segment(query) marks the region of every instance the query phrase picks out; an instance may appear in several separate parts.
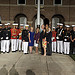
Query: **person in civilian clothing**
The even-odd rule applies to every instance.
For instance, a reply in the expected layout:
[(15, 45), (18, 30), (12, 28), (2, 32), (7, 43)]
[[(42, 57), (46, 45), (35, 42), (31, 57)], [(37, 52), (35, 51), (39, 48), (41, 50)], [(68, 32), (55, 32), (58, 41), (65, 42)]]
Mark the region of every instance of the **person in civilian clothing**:
[(4, 47), (3, 51), (5, 54), (5, 50), (8, 54), (9, 53), (9, 49), (10, 41), (11, 33), (8, 28), (8, 24), (5, 24), (5, 28), (3, 32), (3, 36), (4, 44), (3, 48)]
[(72, 25), (73, 29), (71, 32), (70, 38), (71, 40), (71, 51), (72, 49), (71, 53), (74, 54), (75, 54), (75, 25)]
[(38, 49), (39, 41), (40, 37), (39, 28), (36, 28), (36, 32), (34, 38), (34, 45), (36, 48), (36, 54), (38, 54)]
[(69, 25), (65, 25), (66, 27), (66, 29), (64, 33), (64, 54), (69, 54), (70, 50), (70, 28), (69, 30), (70, 26)]
[(42, 32), (45, 26), (43, 25), (42, 24), (40, 29), (41, 31)]
[(28, 54), (28, 48), (29, 36), (29, 30), (28, 29), (29, 25), (25, 25), (25, 28), (22, 32), (22, 42), (23, 40), (22, 44), (23, 44), (22, 46), (23, 48), (22, 47), (24, 54)]
[(47, 53), (45, 53), (49, 56), (53, 55), (52, 54), (52, 35), (51, 28), (49, 26), (47, 33), (46, 31), (46, 35), (47, 47)]
[(42, 39), (42, 46), (44, 50), (44, 56), (46, 56), (46, 50), (47, 46), (46, 35), (46, 29), (43, 30)]
[(52, 36), (52, 52), (56, 52), (56, 36), (57, 32), (55, 31), (55, 27), (53, 27)]
[(23, 24), (20, 24), (19, 35), (19, 51), (21, 51), (22, 45), (22, 34), (23, 28)]
[(32, 55), (32, 49), (34, 45), (34, 36), (35, 32), (33, 31), (33, 27), (31, 27), (29, 33), (29, 50)]
[(11, 48), (12, 52), (15, 52), (16, 50), (16, 44), (17, 34), (17, 30), (15, 26), (19, 24), (15, 24), (14, 22), (13, 27), (12, 29), (11, 27)]
[(49, 27), (47, 23), (46, 26), (46, 32), (48, 32), (49, 28), (48, 30)]
[(40, 35), (40, 40), (41, 50), (41, 54), (44, 55), (44, 50), (42, 46), (42, 41), (43, 35), (42, 37), (43, 33), (43, 30), (45, 26), (43, 25), (42, 24), (41, 29), (42, 29)]

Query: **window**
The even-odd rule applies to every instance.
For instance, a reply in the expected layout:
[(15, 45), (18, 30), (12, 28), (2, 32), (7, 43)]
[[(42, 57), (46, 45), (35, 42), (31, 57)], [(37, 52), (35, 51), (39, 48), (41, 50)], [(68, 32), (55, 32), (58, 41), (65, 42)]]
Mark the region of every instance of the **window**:
[(52, 19), (52, 29), (53, 31), (53, 27), (57, 27), (57, 23), (59, 23), (59, 18), (55, 17), (53, 18)]
[(54, 0), (54, 5), (62, 5), (62, 0)]
[(26, 0), (18, 0), (18, 4), (26, 4)]
[[(40, 0), (40, 4), (43, 5), (44, 5), (44, 0)], [(36, 0), (36, 4), (38, 4), (38, 0)]]
[(20, 17), (20, 24), (24, 24), (24, 29), (25, 27), (25, 26), (27, 23), (27, 18), (25, 17)]

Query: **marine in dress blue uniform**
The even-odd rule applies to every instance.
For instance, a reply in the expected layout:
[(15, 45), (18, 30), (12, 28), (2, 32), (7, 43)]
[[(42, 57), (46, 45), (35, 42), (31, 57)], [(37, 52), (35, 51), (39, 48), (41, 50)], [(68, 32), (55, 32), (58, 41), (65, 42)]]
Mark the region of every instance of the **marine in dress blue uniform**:
[(4, 49), (3, 47), (3, 52), (7, 52), (8, 54), (9, 50), (9, 47), (10, 43), (11, 33), (9, 29), (8, 28), (8, 24), (5, 24), (5, 28), (3, 32), (3, 34), (4, 46), (3, 45)]
[(69, 25), (65, 25), (66, 29), (64, 33), (64, 54), (69, 54), (70, 52), (70, 26)]
[(23, 49), (22, 47), (24, 54), (28, 54), (28, 48), (29, 36), (29, 30), (28, 29), (29, 25), (25, 25), (25, 28), (22, 32), (22, 42), (23, 46), (22, 44)]
[(0, 49), (1, 51), (1, 46), (2, 34), (2, 24), (0, 24)]

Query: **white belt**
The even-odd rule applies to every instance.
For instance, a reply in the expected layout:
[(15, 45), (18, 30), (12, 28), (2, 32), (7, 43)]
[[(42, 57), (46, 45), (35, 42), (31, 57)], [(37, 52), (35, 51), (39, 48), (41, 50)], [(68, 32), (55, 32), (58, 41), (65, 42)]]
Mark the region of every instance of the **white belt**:
[(56, 38), (59, 39), (58, 35)]
[(64, 39), (64, 41), (67, 41), (67, 39)]
[(8, 39), (8, 37), (5, 38)]
[(3, 38), (4, 37), (0, 38), (3, 39)]

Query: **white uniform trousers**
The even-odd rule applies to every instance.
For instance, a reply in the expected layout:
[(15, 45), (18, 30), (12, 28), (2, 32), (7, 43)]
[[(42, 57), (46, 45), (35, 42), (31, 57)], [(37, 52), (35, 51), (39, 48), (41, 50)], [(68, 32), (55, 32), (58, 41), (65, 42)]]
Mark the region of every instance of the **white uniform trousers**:
[(12, 51), (16, 51), (16, 39), (11, 39), (11, 49)]
[(11, 44), (11, 39), (9, 43), (9, 49)]
[(23, 42), (23, 52), (26, 53), (27, 53), (28, 49), (28, 42)]
[(59, 40), (57, 40), (57, 51), (59, 54)]
[(52, 52), (56, 52), (56, 41), (54, 42), (52, 42)]
[(1, 50), (3, 53), (4, 44), (4, 40), (1, 40)]
[(19, 39), (16, 39), (16, 50), (18, 50), (19, 46)]
[(22, 42), (22, 51), (24, 51), (23, 40)]
[(19, 39), (19, 51), (20, 51), (22, 47), (21, 48), (22, 44), (22, 40)]
[(60, 53), (58, 52), (62, 53), (63, 51), (63, 41), (57, 41), (57, 52)]
[(69, 54), (70, 50), (70, 42), (64, 42), (64, 54)]
[(9, 48), (10, 40), (4, 40), (4, 45), (3, 52), (6, 52), (4, 51), (9, 52)]

